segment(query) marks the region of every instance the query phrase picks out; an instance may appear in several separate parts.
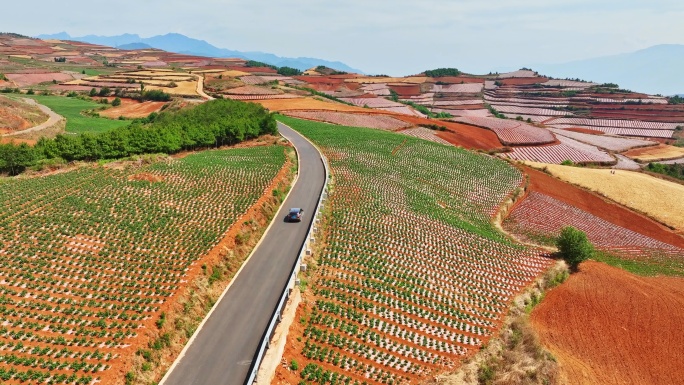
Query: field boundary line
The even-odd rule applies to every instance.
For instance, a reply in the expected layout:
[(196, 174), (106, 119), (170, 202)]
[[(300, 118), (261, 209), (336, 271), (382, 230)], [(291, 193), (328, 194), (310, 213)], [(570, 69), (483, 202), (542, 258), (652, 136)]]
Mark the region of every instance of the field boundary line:
[[(205, 324), (219, 305), (221, 301), (225, 296), (242, 271), (249, 262), (278, 217), (275, 215), (257, 243), (251, 251), (248, 257), (243, 262), (241, 266), (232, 278), (228, 285), (216, 301), (210, 310), (201, 322), (178, 356), (174, 361), (158, 384), (159, 385), (163, 385), (168, 379), (175, 368), (180, 362), (185, 355)], [(290, 185), (290, 189), (282, 201), (275, 213), (276, 214), (281, 210), (290, 194), (299, 177), (301, 165), (299, 154), (296, 147), (292, 146), (297, 154), (297, 173)]]

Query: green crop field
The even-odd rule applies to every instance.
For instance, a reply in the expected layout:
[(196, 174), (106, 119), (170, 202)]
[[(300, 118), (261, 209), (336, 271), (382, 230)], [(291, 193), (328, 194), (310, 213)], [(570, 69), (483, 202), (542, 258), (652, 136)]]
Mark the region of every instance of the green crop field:
[(160, 316), (160, 307), (177, 293), (191, 267), (198, 268), (197, 261), (219, 243), (230, 227), (262, 196), (285, 162), (285, 148), (280, 145), (210, 151), (193, 154), (181, 159), (169, 159), (142, 166), (131, 164), (122, 168), (90, 166), (67, 172), (43, 177), (3, 179), (0, 185), (0, 316), (4, 322), (0, 330), (0, 380), (15, 383), (91, 384), (107, 370), (114, 372), (125, 370), (118, 365), (129, 361), (136, 351), (130, 344), (142, 338), (144, 345)]
[(304, 333), (289, 337), (296, 348), (286, 362), (296, 361), (303, 368), (298, 374), (306, 383), (401, 384), (421, 383), (436, 374), (457, 367), (462, 359), (475, 353), (497, 333), (513, 298), (552, 263), (544, 252), (513, 244), (496, 230), (490, 221), (499, 206), (522, 182), (522, 174), (504, 161), (488, 156), (387, 131), (339, 126), (284, 117), (278, 118), (317, 144), (329, 160), (333, 183), (327, 206), (324, 247), (318, 254), (316, 277), (310, 284), (315, 298), (303, 311)]
[(57, 96), (31, 95), (25, 95), (48, 107), (58, 114), (62, 115), (67, 119), (66, 128), (67, 132), (79, 134), (86, 133), (99, 133), (107, 131), (130, 124), (130, 122), (126, 121), (86, 116), (81, 114), (81, 111), (99, 108), (103, 105), (97, 103), (80, 99)]

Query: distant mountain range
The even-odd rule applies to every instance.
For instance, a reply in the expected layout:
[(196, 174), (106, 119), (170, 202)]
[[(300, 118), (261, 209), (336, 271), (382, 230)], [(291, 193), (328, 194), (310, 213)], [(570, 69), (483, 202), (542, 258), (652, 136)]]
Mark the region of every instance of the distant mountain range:
[(273, 54), (261, 52), (244, 52), (215, 47), (205, 41), (191, 38), (181, 34), (171, 33), (147, 38), (143, 38), (136, 34), (125, 34), (114, 36), (101, 36), (91, 35), (80, 37), (74, 37), (65, 32), (41, 35), (36, 38), (45, 39), (72, 40), (94, 44), (115, 47), (122, 49), (136, 49), (155, 48), (177, 53), (218, 58), (232, 57), (258, 61), (280, 67), (285, 66), (305, 70), (321, 65), (341, 71), (359, 73), (363, 72), (338, 61), (329, 61), (315, 58), (301, 57), (296, 58), (280, 57)]
[(660, 94), (668, 96), (684, 93), (684, 75), (682, 71), (684, 64), (684, 45), (659, 45), (630, 53), (602, 57), (559, 64), (537, 65), (533, 68), (542, 74), (559, 78), (575, 78), (602, 83), (616, 83), (622, 88), (653, 94)]

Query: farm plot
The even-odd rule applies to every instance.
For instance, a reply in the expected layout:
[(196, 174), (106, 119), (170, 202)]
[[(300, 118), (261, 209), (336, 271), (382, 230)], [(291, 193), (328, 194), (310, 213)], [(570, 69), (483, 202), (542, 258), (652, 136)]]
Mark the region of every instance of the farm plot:
[(526, 145), (552, 143), (556, 140), (553, 134), (548, 130), (517, 121), (494, 118), (474, 117), (459, 117), (455, 121), (489, 129), (495, 132), (503, 144), (508, 145)]
[(289, 336), (293, 356), (285, 357), (288, 363), (293, 358), (304, 368), (295, 375), (281, 367), (278, 375), (287, 383), (335, 378), (339, 383), (407, 384), (419, 382), (436, 373), (456, 367), (461, 358), (471, 355), (497, 331), (513, 297), (551, 263), (537, 251), (510, 244), (489, 222), (499, 205), (523, 180), (520, 172), (495, 158), (384, 131), (344, 127), (284, 118), (285, 122), (315, 142), (329, 159), (334, 182), (334, 190), (330, 197), (326, 245), (320, 254), (317, 275), (312, 286), (314, 298), (303, 311), (305, 323), (302, 334)]
[[(684, 194), (684, 186), (648, 175), (640, 173), (620, 170), (611, 175), (611, 170), (601, 169), (592, 169), (549, 164), (529, 163), (530, 167), (543, 168), (552, 175), (564, 181), (586, 188), (650, 217), (673, 228), (680, 230), (684, 229), (684, 202), (681, 198)], [(610, 179), (610, 183), (605, 182)]]
[(515, 233), (527, 238), (532, 237), (552, 238), (558, 236), (563, 226), (573, 226), (585, 232), (591, 242), (599, 248), (608, 251), (636, 257), (649, 256), (656, 254), (666, 254), (672, 257), (684, 255), (684, 249), (665, 243), (608, 222), (587, 212), (546, 195), (537, 192), (533, 192), (513, 210), (506, 222), (506, 226), (512, 229)]
[(381, 129), (394, 131), (412, 126), (413, 125), (390, 116), (380, 115), (358, 114), (324, 111), (293, 111), (285, 113), (288, 116), (303, 119), (319, 121), (335, 124), (356, 127), (361, 127)]
[(431, 91), (437, 93), (469, 93), (474, 94), (482, 92), (484, 87), (484, 83), (467, 83), (463, 84), (439, 85), (433, 85)]
[(0, 134), (8, 133), (23, 130), (37, 125), (43, 123), (48, 120), (48, 116), (38, 108), (18, 100), (15, 100), (0, 96)]
[(505, 156), (517, 160), (527, 160), (545, 163), (560, 164), (564, 161), (569, 160), (575, 163), (592, 163), (615, 164), (616, 160), (610, 155), (594, 146), (588, 145), (563, 136), (558, 136), (559, 144), (555, 145), (526, 147), (515, 147), (512, 152), (502, 154)]
[(411, 128), (399, 131), (402, 134), (410, 136), (419, 138), (430, 141), (446, 145), (452, 144), (446, 140), (441, 138), (437, 136), (435, 131), (424, 127), (414, 127), (416, 128)]
[(56, 113), (66, 118), (66, 131), (77, 134), (88, 133), (96, 133), (103, 132), (128, 125), (130, 122), (119, 120), (114, 120), (83, 115), (82, 112), (86, 110), (97, 109), (103, 106), (95, 102), (74, 98), (70, 98), (57, 96), (27, 95), (27, 96), (46, 106), (51, 109)]
[(676, 159), (684, 157), (684, 148), (668, 145), (661, 144), (651, 147), (634, 149), (622, 154), (628, 157), (636, 160), (640, 162), (650, 162)]
[(545, 108), (527, 107), (512, 106), (492, 103), (492, 106), (498, 111), (502, 113), (514, 115), (535, 115), (542, 116), (550, 118), (556, 116), (565, 116), (567, 112), (548, 109)]
[(0, 293), (3, 324), (0, 330), (0, 379), (14, 383), (31, 379), (32, 383), (89, 384), (98, 379), (104, 384), (122, 382), (122, 374), (138, 346), (146, 346), (148, 329), (156, 330), (155, 324), (170, 298), (179, 292), (190, 270), (197, 271), (199, 259), (216, 246), (236, 220), (262, 196), (285, 162), (284, 148), (279, 146), (258, 147), (204, 152), (141, 167), (130, 166), (122, 168), (85, 167), (73, 171), (44, 177), (9, 180), (0, 185)]
[(568, 118), (559, 118), (550, 123), (555, 124), (572, 125), (579, 126), (602, 127), (610, 127), (631, 129), (652, 130), (673, 130), (681, 124), (679, 123), (653, 122), (629, 120), (603, 119)]
[(636, 129), (612, 127), (586, 126), (582, 126), (563, 124), (556, 124), (554, 119), (544, 123), (549, 127), (566, 130), (569, 129), (576, 130), (583, 129), (594, 131), (600, 134), (627, 136), (649, 138), (663, 138), (665, 139), (673, 137), (675, 130), (666, 130)]
[(574, 139), (581, 142), (589, 144), (612, 151), (620, 152), (626, 151), (632, 148), (648, 146), (653, 146), (658, 143), (645, 140), (616, 137), (612, 136), (596, 135), (566, 130), (549, 129), (557, 135), (560, 135)]

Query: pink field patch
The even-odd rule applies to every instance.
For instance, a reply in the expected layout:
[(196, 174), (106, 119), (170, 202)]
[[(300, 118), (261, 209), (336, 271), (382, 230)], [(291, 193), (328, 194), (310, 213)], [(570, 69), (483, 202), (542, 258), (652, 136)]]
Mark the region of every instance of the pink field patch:
[(74, 80), (74, 78), (72, 75), (59, 72), (54, 73), (24, 74), (20, 74), (16, 73), (4, 74), (8, 79), (13, 82), (19, 87), (25, 87), (42, 83), (55, 81), (60, 82), (64, 82)]
[(524, 145), (553, 143), (556, 139), (552, 133), (545, 129), (521, 122), (503, 119), (493, 118), (467, 117), (462, 117), (454, 119), (458, 122), (469, 124), (489, 129), (495, 132), (503, 144), (508, 145)]
[(617, 161), (607, 153), (598, 149), (597, 147), (585, 144), (563, 136), (558, 136), (559, 144), (547, 146), (515, 147), (512, 152), (502, 154), (506, 157), (517, 160), (526, 160), (544, 163), (559, 164), (567, 160), (577, 163), (602, 163), (613, 164)]
[(358, 114), (324, 111), (292, 111), (284, 114), (292, 117), (325, 122), (341, 125), (355, 127), (363, 127), (380, 129), (393, 131), (412, 126), (413, 125), (390, 116), (380, 115)]
[(586, 233), (590, 241), (600, 249), (615, 251), (635, 256), (649, 255), (655, 252), (660, 252), (671, 255), (684, 255), (684, 249), (665, 243), (609, 222), (580, 209), (541, 193), (533, 192), (513, 210), (507, 222), (515, 231), (523, 236), (530, 233), (537, 234), (549, 237), (557, 236), (562, 228), (566, 226), (573, 226)]

